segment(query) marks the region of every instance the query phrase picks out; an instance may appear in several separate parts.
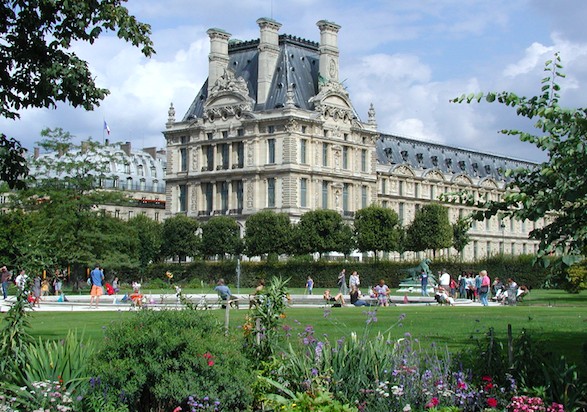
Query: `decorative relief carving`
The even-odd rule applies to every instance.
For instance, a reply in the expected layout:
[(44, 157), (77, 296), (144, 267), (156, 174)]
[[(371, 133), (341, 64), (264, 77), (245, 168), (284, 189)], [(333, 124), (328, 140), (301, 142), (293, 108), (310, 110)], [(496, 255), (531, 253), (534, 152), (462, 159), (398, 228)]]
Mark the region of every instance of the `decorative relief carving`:
[(246, 190), (247, 208), (252, 209), (254, 206), (254, 185), (252, 181), (248, 181), (246, 186)]
[(296, 120), (294, 119), (289, 119), (285, 126), (285, 129), (287, 133), (291, 133), (298, 130), (298, 124)]
[(234, 92), (239, 93), (247, 97), (249, 93), (248, 87), (245, 80), (241, 77), (236, 78), (234, 72), (230, 69), (225, 68), (223, 74), (216, 80), (215, 84), (211, 88), (209, 97), (220, 92), (225, 91), (230, 91)]
[(197, 191), (198, 193), (197, 187), (193, 186), (190, 186), (191, 194), (191, 210), (193, 211), (197, 211), (198, 209), (198, 198)]
[(247, 155), (247, 165), (249, 166), (253, 166), (254, 164), (254, 145), (252, 142), (248, 142), (246, 143)]

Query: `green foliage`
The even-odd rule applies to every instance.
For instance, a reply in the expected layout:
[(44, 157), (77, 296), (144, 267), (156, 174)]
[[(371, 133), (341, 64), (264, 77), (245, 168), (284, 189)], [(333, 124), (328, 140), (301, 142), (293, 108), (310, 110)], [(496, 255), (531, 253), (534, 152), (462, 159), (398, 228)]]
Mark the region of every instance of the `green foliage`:
[(430, 249), (434, 251), (452, 246), (453, 234), (453, 229), (448, 217), (448, 208), (436, 203), (428, 204), (417, 210), (414, 219), (407, 230), (408, 243), (412, 251), (422, 251)]
[(566, 275), (565, 289), (572, 293), (577, 293), (581, 290), (587, 289), (587, 264), (585, 261), (580, 264), (576, 264), (570, 267), (566, 270), (567, 276)]
[(291, 248), (290, 244), (292, 228), (288, 214), (282, 213), (276, 213), (272, 211), (261, 211), (247, 218), (244, 241), (246, 254), (251, 257), (267, 255), (271, 253), (282, 254), (288, 252)]
[(471, 227), (471, 220), (469, 219), (459, 217), (456, 222), (452, 225), (453, 231), (453, 237), (452, 246), (461, 254), (466, 245), (470, 243), (470, 236), (468, 232)]
[(115, 398), (123, 392), (131, 411), (156, 410), (172, 410), (190, 395), (200, 398), (206, 396), (220, 400), (223, 410), (247, 410), (252, 401), (251, 387), (253, 379), (251, 366), (243, 355), (240, 342), (234, 337), (226, 337), (218, 323), (205, 311), (151, 311), (145, 310), (136, 313), (133, 317), (109, 326), (105, 333), (105, 338), (91, 365), (92, 372)]
[[(481, 220), (499, 214), (522, 220), (537, 221), (545, 217), (545, 225), (532, 231), (529, 237), (540, 240), (540, 252), (546, 256), (555, 250), (559, 254), (583, 254), (587, 249), (587, 184), (584, 167), (587, 162), (587, 110), (583, 108), (571, 109), (559, 106), (560, 88), (556, 81), (563, 76), (559, 54), (555, 54), (554, 59), (547, 61), (544, 70), (547, 74), (541, 81), (541, 93), (533, 97), (521, 97), (509, 92), (479, 94), (471, 96), (462, 96), (452, 101), (458, 103), (485, 100), (490, 103), (496, 102), (514, 108), (517, 115), (532, 119), (539, 134), (535, 135), (519, 130), (502, 130), (503, 135), (516, 136), (522, 141), (530, 143), (545, 152), (549, 159), (533, 167), (510, 170), (505, 173), (512, 179), (507, 192), (500, 200), (483, 202), (474, 205), (485, 209), (474, 215), (476, 219)], [(468, 203), (474, 204), (469, 198)], [(459, 200), (464, 201), (462, 195)]]
[(376, 256), (378, 251), (395, 251), (399, 250), (400, 230), (400, 225), (399, 218), (396, 212), (390, 209), (373, 205), (356, 212), (354, 222), (356, 245), (358, 249), (363, 252), (375, 252)]
[(280, 330), (279, 329), (285, 317), (288, 296), (287, 285), (288, 281), (278, 277), (273, 277), (269, 283), (265, 288), (254, 296), (254, 304), (250, 310), (243, 328), (245, 335), (246, 344), (245, 349), (251, 354), (251, 358), (266, 358), (276, 353), (279, 348), (279, 343), (278, 338)]
[(150, 263), (157, 261), (160, 255), (162, 240), (162, 225), (158, 222), (144, 215), (137, 215), (129, 220), (128, 223), (129, 228), (135, 233), (138, 241), (138, 259), (140, 267), (139, 270), (142, 274)]
[(29, 306), (27, 299), (27, 294), (22, 292), (21, 289), (17, 289), (16, 302), (12, 305), (4, 319), (4, 324), (1, 331), (0, 350), (0, 373), (8, 375), (12, 375), (23, 367), (26, 361), (26, 348), (33, 341), (29, 331), (30, 326), (28, 320), (29, 314), (26, 310)]
[(211, 218), (208, 222), (203, 225), (200, 251), (203, 256), (219, 256), (224, 259), (225, 254), (233, 255), (238, 255), (242, 250), (242, 242), (240, 236), (240, 228), (235, 219), (224, 216), (216, 216)]
[(201, 226), (196, 220), (183, 215), (176, 215), (165, 220), (163, 224), (162, 233), (162, 240), (161, 253), (164, 258), (173, 258), (178, 257), (183, 258), (187, 256), (192, 257), (196, 256), (200, 247), (201, 239), (197, 232)]
[(20, 142), (13, 138), (9, 138), (4, 134), (0, 134), (0, 181), (6, 182), (10, 189), (22, 189), (26, 187), (26, 177), (28, 176), (29, 170), (25, 156), (26, 149), (21, 146)]
[[(476, 340), (471, 343), (476, 346), (475, 350), (468, 348), (455, 355), (455, 367), (462, 368), (466, 372), (472, 373), (474, 381), (482, 382), (482, 376), (489, 375), (496, 385), (508, 387), (516, 384), (523, 393), (536, 394), (542, 397), (548, 402), (555, 402), (564, 405), (566, 411), (578, 410), (579, 405), (585, 405), (587, 401), (587, 383), (584, 378), (579, 375), (577, 366), (568, 362), (564, 357), (552, 350), (550, 343), (533, 337), (528, 331), (524, 330), (512, 340), (512, 361), (510, 362), (508, 354), (508, 344), (504, 337), (498, 337), (491, 327), (483, 340)], [(537, 388), (541, 388), (541, 393), (536, 393)]]
[(310, 211), (303, 214), (295, 228), (295, 254), (318, 253), (321, 255), (328, 252), (334, 252), (347, 253), (354, 249), (354, 243), (352, 237), (352, 230), (347, 229), (340, 214), (333, 210), (320, 209), (318, 210)]

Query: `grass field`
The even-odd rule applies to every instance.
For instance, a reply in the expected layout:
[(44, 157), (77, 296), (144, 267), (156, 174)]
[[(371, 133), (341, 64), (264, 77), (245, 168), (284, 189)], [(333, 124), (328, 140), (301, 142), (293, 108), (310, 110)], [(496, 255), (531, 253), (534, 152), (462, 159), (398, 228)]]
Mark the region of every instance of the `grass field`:
[[(585, 365), (587, 334), (587, 292), (572, 296), (562, 291), (533, 291), (520, 306), (512, 307), (505, 306), (493, 307), (472, 307), (462, 306), (452, 307), (404, 305), (377, 309), (377, 321), (367, 325), (368, 309), (351, 307), (333, 308), (328, 313), (321, 308), (289, 308), (286, 314), (285, 324), (291, 326), (292, 340), (309, 325), (313, 326), (316, 338), (321, 339), (325, 334), (332, 342), (353, 332), (360, 335), (366, 333), (371, 336), (388, 331), (395, 340), (407, 333), (418, 339), (423, 347), (433, 344), (446, 346), (453, 352), (466, 348), (474, 339), (481, 338), (492, 327), (497, 337), (506, 340), (507, 325), (511, 324), (515, 336), (525, 329), (534, 337), (548, 342), (554, 350), (563, 354), (576, 363)], [(134, 312), (120, 311), (116, 312), (34, 312), (29, 319), (33, 336), (43, 339), (61, 339), (71, 328), (81, 333), (88, 339), (99, 342), (103, 335), (103, 331), (111, 323), (132, 316)], [(239, 326), (243, 324), (247, 310), (231, 311), (230, 329), (237, 333)], [(211, 311), (221, 322), (224, 318), (224, 311)], [(399, 324), (400, 315), (406, 316)]]

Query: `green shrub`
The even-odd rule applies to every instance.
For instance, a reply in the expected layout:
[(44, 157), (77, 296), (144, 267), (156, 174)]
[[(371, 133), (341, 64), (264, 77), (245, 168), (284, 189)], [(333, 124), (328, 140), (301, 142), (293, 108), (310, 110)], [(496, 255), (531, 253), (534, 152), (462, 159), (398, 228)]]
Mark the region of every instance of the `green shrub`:
[(252, 385), (254, 377), (249, 363), (242, 353), (242, 343), (231, 337), (226, 337), (217, 323), (207, 312), (187, 310), (181, 311), (152, 311), (144, 310), (127, 320), (114, 324), (106, 329), (104, 343), (92, 362), (91, 369), (95, 377), (116, 396), (124, 396), (131, 411), (172, 410), (190, 396), (201, 398), (219, 399), (222, 410), (247, 410), (252, 403)]

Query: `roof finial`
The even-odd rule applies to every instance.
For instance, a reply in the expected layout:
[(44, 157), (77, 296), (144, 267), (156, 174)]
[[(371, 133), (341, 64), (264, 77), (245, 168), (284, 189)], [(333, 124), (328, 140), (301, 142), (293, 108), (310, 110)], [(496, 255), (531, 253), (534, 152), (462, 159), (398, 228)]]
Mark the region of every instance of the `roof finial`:
[(375, 119), (376, 114), (373, 103), (371, 103), (368, 112), (368, 124), (372, 125), (376, 125), (376, 117)]

